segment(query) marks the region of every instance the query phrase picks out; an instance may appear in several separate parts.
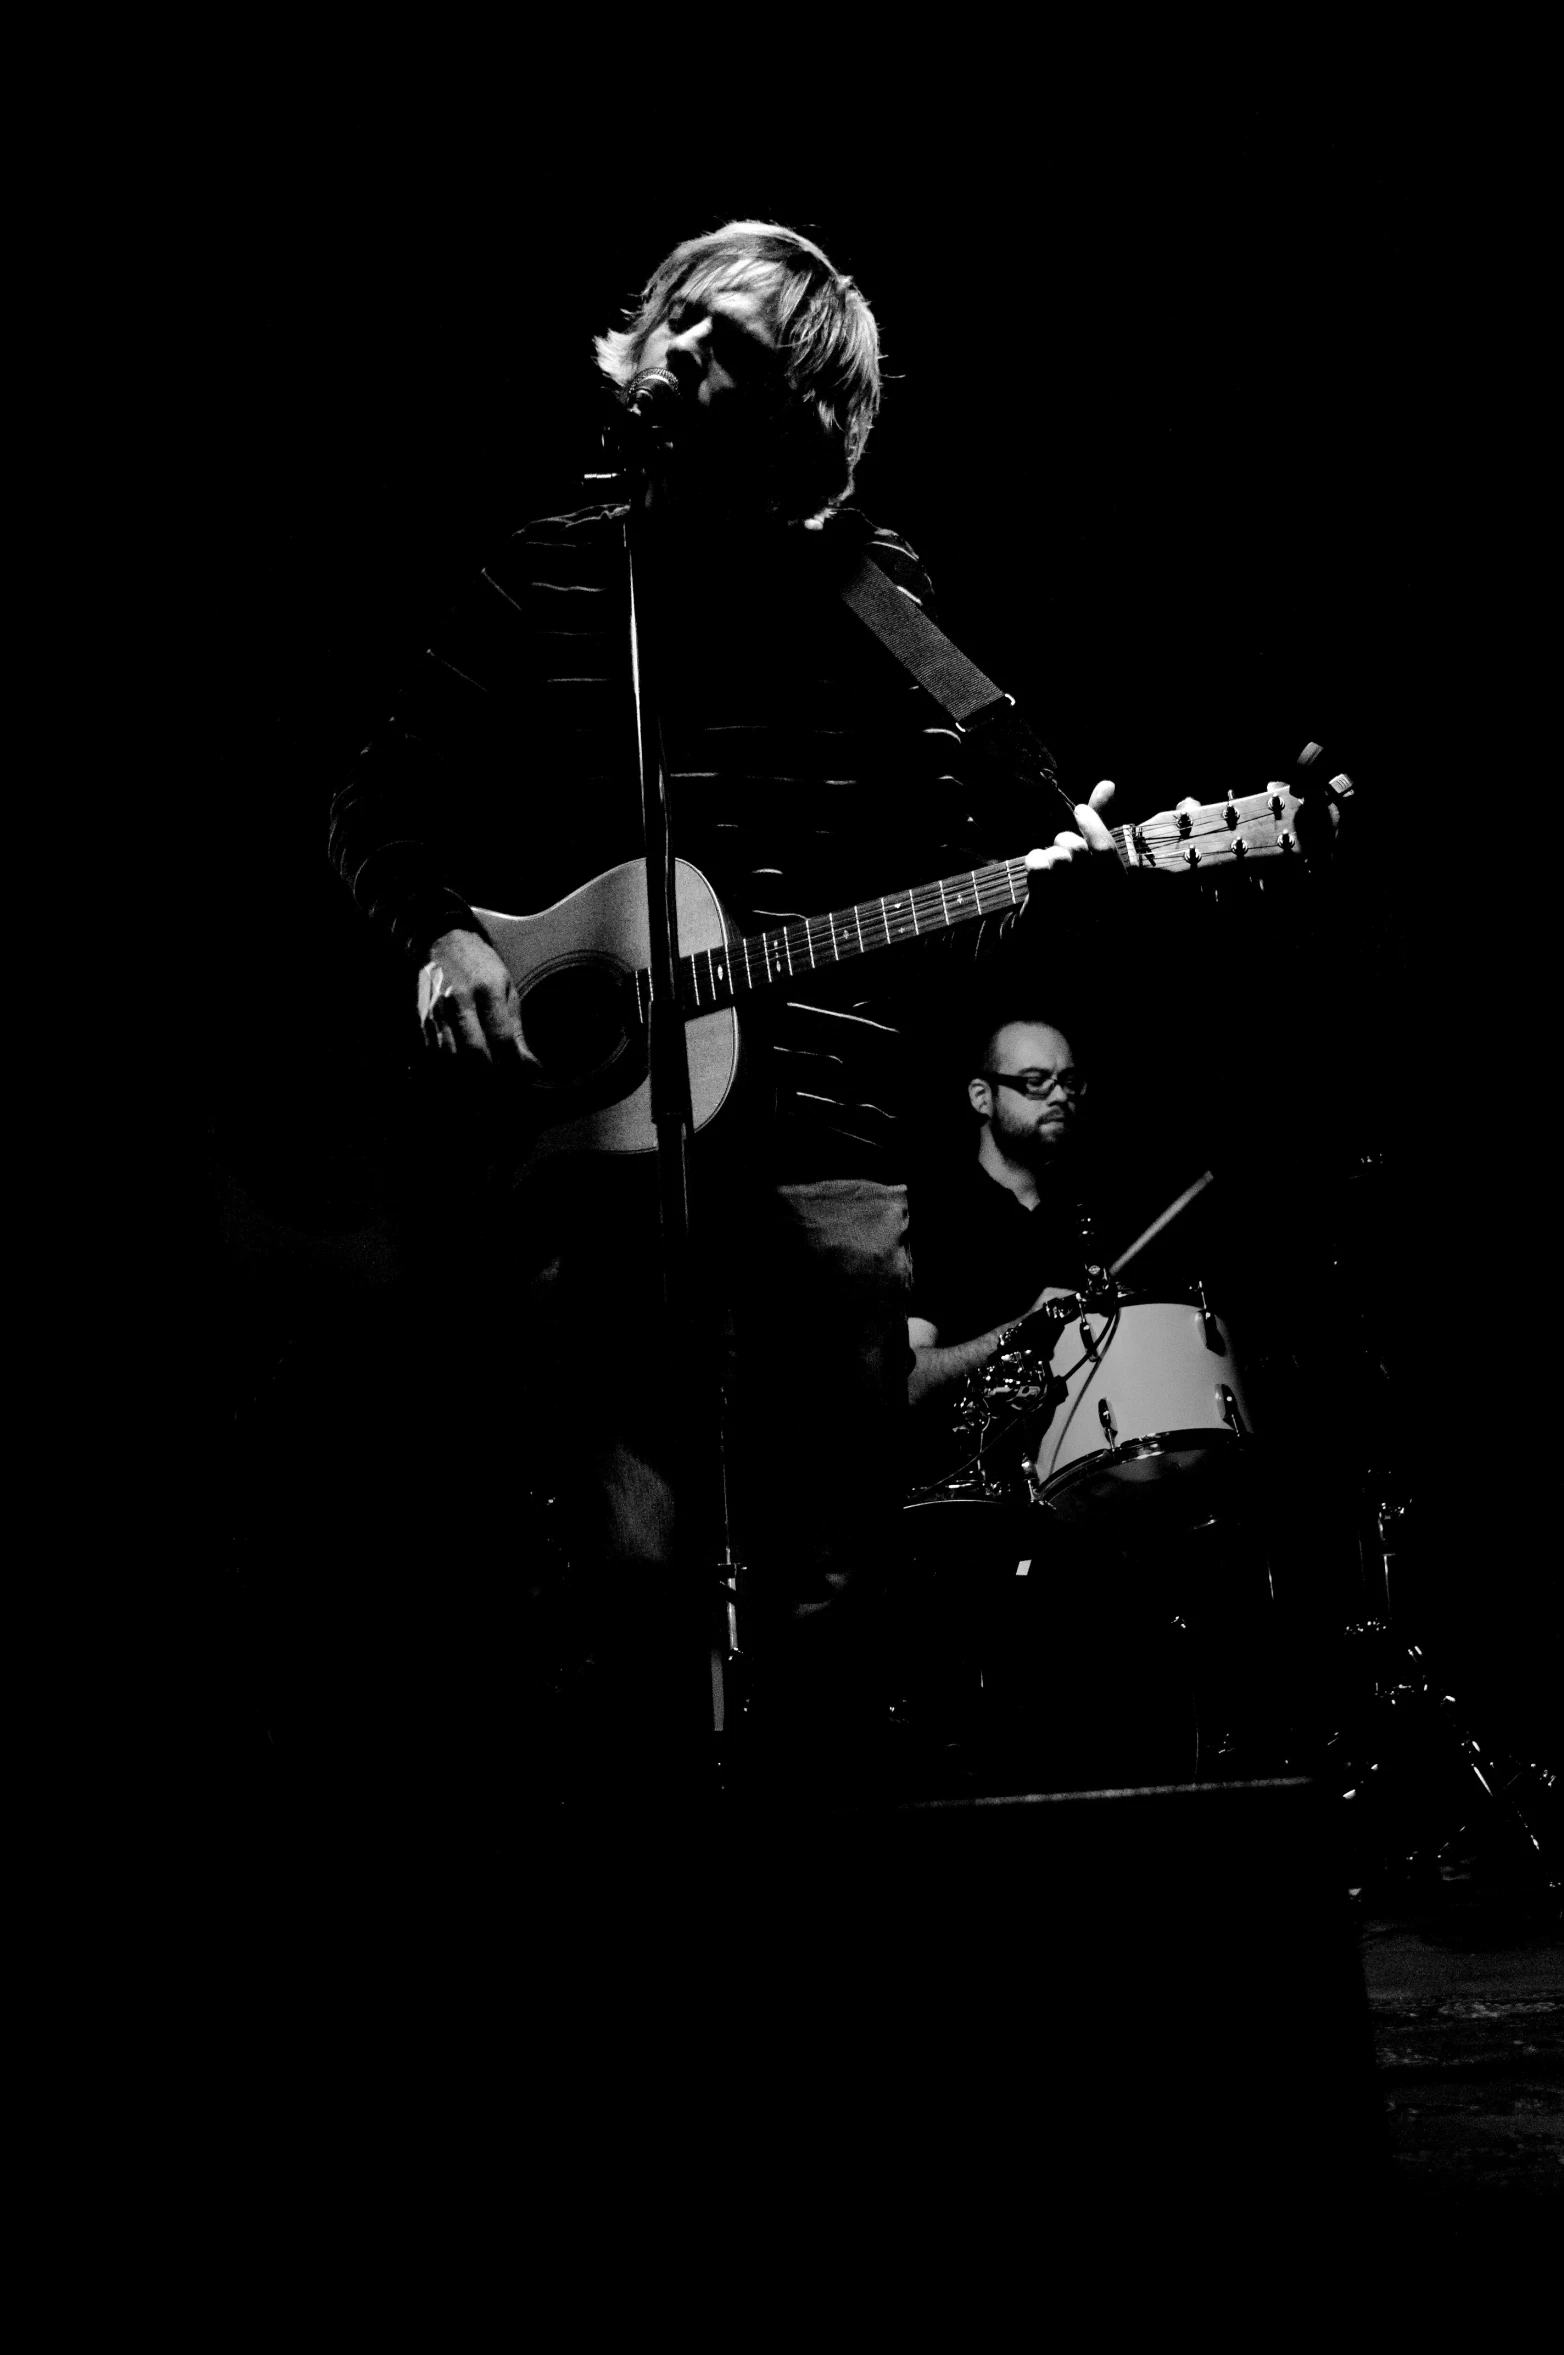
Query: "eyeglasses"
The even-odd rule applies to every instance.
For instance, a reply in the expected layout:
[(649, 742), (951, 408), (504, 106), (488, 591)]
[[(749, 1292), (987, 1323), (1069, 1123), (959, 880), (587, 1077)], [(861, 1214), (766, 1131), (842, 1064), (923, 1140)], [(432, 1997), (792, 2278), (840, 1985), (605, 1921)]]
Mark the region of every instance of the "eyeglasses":
[(1014, 1074), (987, 1072), (981, 1074), (990, 1084), (1010, 1088), (1022, 1094), (1030, 1101), (1045, 1101), (1056, 1090), (1070, 1103), (1078, 1101), (1084, 1092), (1086, 1083), (1084, 1077), (1073, 1069), (1057, 1072), (1029, 1070)]

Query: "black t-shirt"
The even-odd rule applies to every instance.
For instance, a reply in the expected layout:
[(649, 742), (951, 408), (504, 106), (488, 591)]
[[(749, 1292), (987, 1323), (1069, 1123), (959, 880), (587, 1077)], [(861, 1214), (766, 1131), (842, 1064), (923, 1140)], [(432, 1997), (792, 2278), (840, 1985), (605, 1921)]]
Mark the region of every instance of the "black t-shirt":
[(912, 1190), (910, 1238), (913, 1268), (910, 1314), (934, 1325), (940, 1347), (971, 1339), (1025, 1314), (1045, 1284), (1073, 1288), (1082, 1276), (1077, 1198), (1066, 1182), (1049, 1184), (1035, 1209), (1026, 1207), (1009, 1188), (991, 1178), (974, 1155), (958, 1171), (922, 1182)]
[[(981, 1336), (1024, 1315), (1046, 1284), (1073, 1289), (1083, 1276), (1077, 1195), (1067, 1179), (1049, 1182), (1035, 1208), (1027, 1208), (1010, 1189), (991, 1178), (974, 1155), (957, 1169), (912, 1186), (910, 1236), (912, 1275), (909, 1314), (933, 1325), (942, 1348)], [(959, 1470), (973, 1469), (973, 1439), (959, 1428), (956, 1412), (964, 1385), (955, 1384), (925, 1400), (912, 1416), (908, 1433), (908, 1481), (911, 1494), (920, 1496)], [(1015, 1448), (1008, 1447), (1003, 1467), (990, 1464), (989, 1474), (1014, 1472)]]

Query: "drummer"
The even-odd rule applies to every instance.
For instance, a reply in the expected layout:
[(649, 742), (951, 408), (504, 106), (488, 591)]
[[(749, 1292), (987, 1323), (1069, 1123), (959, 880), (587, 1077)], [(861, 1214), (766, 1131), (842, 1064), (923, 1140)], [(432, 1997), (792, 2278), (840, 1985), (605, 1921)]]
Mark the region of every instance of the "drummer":
[(914, 1410), (914, 1458), (943, 1454), (936, 1431), (962, 1382), (999, 1352), (1013, 1326), (1044, 1303), (1080, 1287), (1085, 1255), (1079, 1194), (1081, 1125), (1087, 1084), (1066, 1033), (1040, 1010), (1027, 1010), (980, 1028), (966, 1093), (975, 1121), (975, 1142), (947, 1179), (920, 1187), (913, 1199), (909, 1398)]
[[(1024, 1447), (1037, 1444), (1037, 1416), (1002, 1412), (974, 1494), (973, 1432), (955, 1410), (969, 1380), (999, 1356), (1017, 1323), (1049, 1300), (1080, 1289), (1088, 1256), (1080, 1201), (1089, 1166), (1083, 1134), (1086, 1082), (1068, 1034), (1045, 1006), (1014, 997), (977, 1023), (969, 1042), (966, 1093), (972, 1132), (955, 1162), (911, 1189), (909, 1489), (904, 1555), (886, 1598), (885, 1663), (895, 1717), (907, 1727), (931, 1794), (1097, 1786), (1117, 1780), (1165, 1779), (1135, 1745), (1160, 1722), (1133, 1640), (1081, 1622), (1091, 1597), (1118, 1584), (1072, 1577), (1065, 1560), (1077, 1540), (1030, 1509), (1020, 1470)], [(1038, 1549), (1047, 1553), (1046, 1574), (1029, 1576)]]

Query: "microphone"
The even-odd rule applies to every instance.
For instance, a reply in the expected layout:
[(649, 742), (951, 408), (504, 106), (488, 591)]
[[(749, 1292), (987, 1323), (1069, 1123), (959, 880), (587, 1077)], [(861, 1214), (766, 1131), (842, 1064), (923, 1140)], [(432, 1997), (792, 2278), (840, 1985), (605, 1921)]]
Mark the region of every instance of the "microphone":
[(666, 409), (679, 398), (680, 388), (678, 378), (667, 368), (650, 368), (639, 373), (633, 380), (625, 397), (626, 405), (633, 415), (644, 416)]
[(672, 372), (662, 367), (641, 371), (628, 386), (619, 390), (601, 425), (606, 471), (585, 473), (584, 480), (588, 485), (622, 486), (627, 474), (645, 468), (655, 448), (663, 442), (680, 400), (680, 383)]
[(682, 397), (679, 379), (667, 368), (652, 368), (640, 372), (633, 380), (624, 397), (625, 413), (644, 432), (658, 438), (671, 422)]

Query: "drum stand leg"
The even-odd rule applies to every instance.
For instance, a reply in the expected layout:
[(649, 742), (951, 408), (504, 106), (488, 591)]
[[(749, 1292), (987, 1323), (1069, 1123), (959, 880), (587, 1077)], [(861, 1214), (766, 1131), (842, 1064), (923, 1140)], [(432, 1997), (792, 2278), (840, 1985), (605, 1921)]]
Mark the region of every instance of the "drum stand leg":
[(1345, 1720), (1326, 1743), (1329, 1776), (1343, 1791), (1354, 1825), (1355, 1879), (1426, 1890), (1462, 1878), (1472, 1865), (1557, 1911), (1564, 1886), (1564, 1854), (1557, 1773), (1551, 1768), (1506, 1755), (1480, 1742), (1455, 1695), (1437, 1689), (1419, 1645), (1399, 1636), (1390, 1613), (1394, 1531), (1404, 1508), (1380, 1505), (1369, 1555), (1371, 1599), (1384, 1614), (1364, 1617), (1346, 1628)]
[(1167, 1623), (1176, 1643), (1177, 1674), (1191, 1696), (1193, 1779), (1204, 1782), (1282, 1775), (1295, 1771), (1295, 1738), (1279, 1681), (1280, 1640), (1276, 1626), (1274, 1577), (1263, 1533), (1247, 1514), (1234, 1511), (1182, 1533), (1170, 1547), (1165, 1540), (1156, 1551), (1166, 1562), (1165, 1578), (1175, 1605)]

